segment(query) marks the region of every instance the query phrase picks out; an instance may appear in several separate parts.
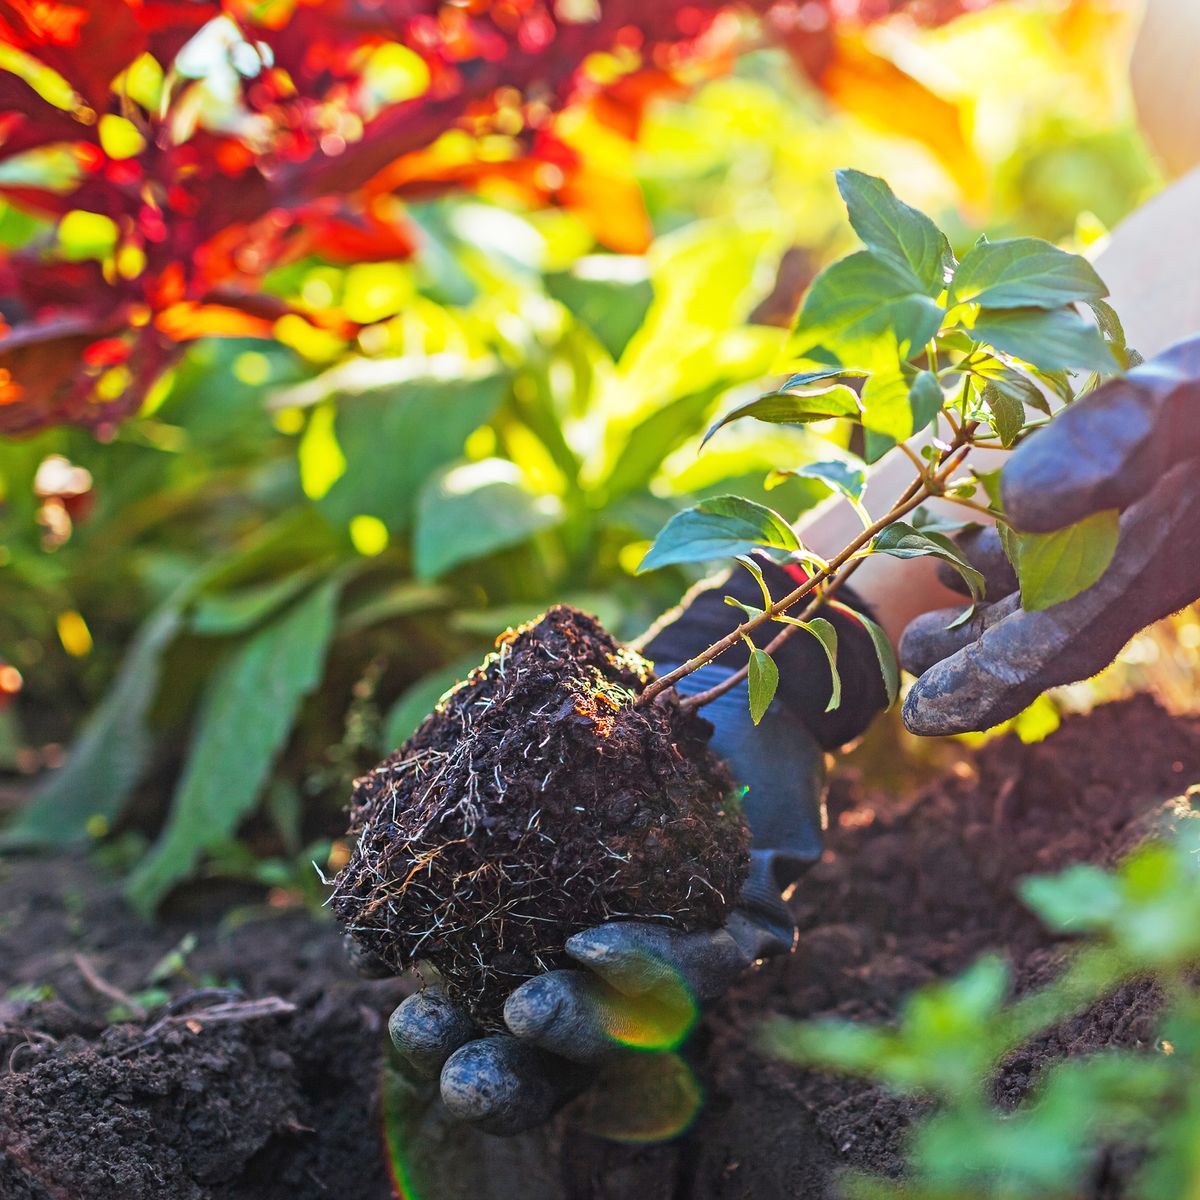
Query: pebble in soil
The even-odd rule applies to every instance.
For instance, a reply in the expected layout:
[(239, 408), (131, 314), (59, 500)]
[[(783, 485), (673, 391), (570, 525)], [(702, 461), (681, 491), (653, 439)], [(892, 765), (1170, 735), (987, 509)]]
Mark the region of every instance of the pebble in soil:
[(487, 1027), (498, 1028), (504, 999), (520, 981), (567, 964), (563, 946), (571, 934), (604, 921), (623, 918), (658, 921), (686, 930), (721, 926), (742, 884), (748, 864), (748, 835), (730, 779), (707, 745), (711, 725), (670, 698), (639, 707), (633, 702), (654, 677), (649, 662), (614, 641), (591, 616), (558, 606), (536, 621), (498, 638), (497, 650), (436, 708), (406, 744), (355, 784), (350, 811), (356, 849), (334, 884), (333, 911), (359, 944), (398, 971), (420, 962), (435, 967), (449, 993)]

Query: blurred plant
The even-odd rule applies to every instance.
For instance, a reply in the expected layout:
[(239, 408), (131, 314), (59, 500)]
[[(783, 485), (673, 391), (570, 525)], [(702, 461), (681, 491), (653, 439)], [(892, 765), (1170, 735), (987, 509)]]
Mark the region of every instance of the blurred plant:
[[(418, 295), (394, 324), (407, 356), (346, 359), (308, 380), (279, 346), (209, 342), (192, 350), (156, 411), (132, 419), (101, 449), (76, 430), (47, 431), (5, 459), (5, 543), (12, 561), (1, 582), (0, 638), (44, 659), (26, 664), (25, 712), (54, 726), (59, 690), (44, 658), (90, 650), (80, 661), (107, 677), (125, 611), (148, 612), (71, 754), (5, 832), (6, 845), (60, 845), (102, 837), (129, 825), (134, 800), (188, 746), (163, 833), (131, 873), (131, 895), (146, 908), (210, 856), (243, 874), (228, 845), (238, 831), (265, 854), (334, 833), (349, 778), (409, 732), (441, 693), (502, 629), (564, 599), (591, 609), (629, 636), (674, 601), (695, 573), (669, 572), (649, 587), (632, 575), (647, 538), (683, 501), (736, 485), (770, 459), (752, 445), (701, 481), (665, 462), (733, 388), (765, 376), (784, 348), (786, 330), (745, 324), (769, 280), (760, 267), (779, 251), (771, 232), (724, 223), (702, 224), (657, 241), (648, 259), (584, 258), (568, 271), (541, 272), (544, 244), (526, 221), (483, 206), (424, 209), (421, 219), (437, 224), (467, 302), (443, 305)], [(49, 454), (90, 475), (93, 510), (48, 554), (33, 484)], [(818, 480), (793, 480), (783, 494), (798, 511), (828, 492)], [(263, 385), (275, 389), (271, 411), (247, 401)], [(292, 799), (282, 828), (276, 792), (283, 785)], [(796, 433), (790, 447), (802, 455), (806, 434)], [(505, 255), (477, 254), (491, 240)]]
[[(1008, 967), (996, 958), (983, 959), (954, 981), (921, 989), (908, 1000), (894, 1029), (839, 1021), (775, 1022), (764, 1032), (767, 1052), (807, 1066), (849, 1072), (880, 1081), (897, 1092), (935, 1100), (938, 1110), (913, 1131), (902, 1181), (852, 1174), (844, 1180), (845, 1195), (866, 1200), (902, 1197), (912, 1200), (1051, 1200), (1082, 1195), (1103, 1151), (1115, 1145), (1138, 1147), (1143, 1156), (1128, 1194), (1146, 1200), (1187, 1200), (1200, 1186), (1195, 1129), (1200, 1110), (1200, 1003), (1195, 970), (1200, 961), (1200, 874), (1196, 870), (1200, 795), (1195, 790), (1164, 809), (1163, 830), (1128, 857), (1114, 872), (1079, 864), (1054, 877), (1029, 877), (1020, 888), (1025, 901), (1053, 931), (1081, 942), (1053, 983), (1011, 1000)], [(1020, 1048), (1135, 978), (1143, 988), (1156, 984), (1162, 998), (1158, 1039), (1144, 1051), (1111, 1050), (1057, 1063), (1045, 1071), (1031, 1096), (1010, 1111), (992, 1102), (992, 1082), (1005, 1060)]]
[[(743, 640), (750, 650), (747, 666), (707, 691), (683, 698), (683, 707), (700, 707), (748, 678), (751, 715), (759, 722), (777, 690), (780, 675), (771, 654), (799, 629), (818, 639), (827, 655), (833, 682), (830, 708), (840, 704), (836, 630), (818, 611), (831, 603), (866, 626), (877, 649), (890, 701), (896, 697), (899, 673), (887, 638), (871, 621), (830, 598), (871, 554), (939, 558), (959, 571), (977, 603), (983, 596), (983, 577), (960, 556), (946, 533), (957, 526), (933, 522), (919, 510), (924, 500), (937, 497), (996, 523), (1020, 584), (1022, 605), (1031, 612), (1063, 602), (1094, 584), (1110, 564), (1118, 542), (1118, 511), (1100, 513), (1049, 535), (1020, 534), (1007, 524), (1000, 499), (999, 470), (955, 476), (975, 446), (1009, 450), (1052, 417), (1051, 403), (1064, 405), (1131, 361), (1119, 320), (1104, 300), (1108, 290), (1087, 261), (1034, 238), (980, 241), (958, 262), (944, 233), (925, 215), (898, 200), (884, 180), (847, 170), (837, 177), (852, 226), (867, 247), (832, 265), (816, 278), (805, 299), (790, 345), (804, 369), (775, 390), (734, 407), (710, 427), (701, 445), (730, 423), (747, 418), (795, 426), (843, 419), (861, 427), (864, 453), (773, 470), (762, 485), (769, 488), (792, 477), (817, 478), (845, 497), (861, 520), (863, 531), (828, 561), (808, 551), (790, 522), (774, 509), (737, 495), (714, 496), (674, 516), (657, 537), (639, 570), (732, 556), (755, 576), (762, 591), (762, 607), (725, 598), (747, 618), (728, 634), (646, 688), (637, 702), (644, 704)], [(865, 466), (897, 446), (910, 458), (917, 477), (883, 515), (874, 519), (864, 506)], [(751, 551), (766, 554), (788, 569), (797, 586), (785, 596), (774, 598)], [(763, 649), (752, 639), (782, 623)], [(1074, 371), (1090, 372), (1079, 387), (1071, 376)], [(1091, 307), (1091, 321), (1075, 309), (1081, 303)], [(789, 611), (804, 601), (799, 617)]]
[[(348, 0), (191, 0), (123, 0), (99, 7), (76, 0), (0, 3), (0, 193), (33, 217), (13, 216), (4, 232), (15, 246), (0, 265), (6, 297), (0, 351), (0, 432), (13, 434), (68, 420), (105, 433), (141, 405), (185, 342), (204, 335), (275, 337), (288, 344), (345, 340), (358, 330), (354, 318), (325, 306), (284, 301), (261, 288), (267, 273), (310, 254), (338, 264), (407, 258), (420, 239), (403, 202), (454, 187), (483, 189), (534, 204), (558, 203), (581, 214), (601, 243), (621, 252), (645, 249), (650, 233), (628, 152), (649, 99), (729, 65), (741, 34), (735, 10), (770, 12), (768, 26), (790, 43), (807, 44), (806, 26), (783, 20), (792, 6), (752, 0), (738, 6), (709, 0), (625, 0), (383, 3), (364, 6)], [(822, 34), (835, 24), (831, 8), (808, 5)], [(887, 14), (887, 5), (846, 15), (853, 22)]]
[[(763, 477), (774, 465), (842, 457), (843, 447), (796, 428), (734, 424), (697, 459), (691, 436), (714, 412), (754, 398), (783, 351), (785, 323), (816, 268), (847, 235), (830, 216), (828, 167), (846, 150), (953, 209), (980, 168), (974, 96), (930, 66), (968, 60), (1001, 36), (1020, 46), (1017, 59), (1049, 63), (1060, 27), (1101, 0), (989, 9), (937, 32), (912, 32), (971, 5), (807, 4), (801, 29), (778, 25), (794, 5), (773, 5), (762, 24), (712, 7), (668, 44), (587, 55), (563, 84), (564, 107), (551, 111), (502, 89), (402, 163), (404, 178), (327, 194), (284, 196), (291, 226), (278, 244), (222, 199), (319, 168), (325, 181), (359, 151), (311, 140), (299, 163), (221, 152), (188, 176), (194, 219), (157, 201), (168, 239), (159, 259), (137, 216), (162, 189), (155, 180), (190, 146), (233, 151), (276, 128), (260, 119), (280, 111), (280, 140), (357, 105), (394, 125), (436, 106), (433, 90), (400, 100), (421, 76), (388, 20), (412, 6), (375, 5), (360, 82), (324, 80), (318, 51), (296, 68), (303, 85), (289, 98), (256, 90), (266, 69), (252, 41), (303, 59), (291, 21), (346, 34), (343, 3), (236, 5), (180, 52), (178, 23), (218, 6), (124, 4), (149, 31), (121, 40), (83, 4), (0, 5), (48, 23), (29, 48), (17, 51), (17, 17), (0, 24), (0, 65), (17, 95), (0, 155), (0, 242), (9, 247), (5, 269), (66, 281), (68, 292), (10, 312), (11, 334), (43, 379), (121, 382), (141, 359), (79, 366), (78, 345), (37, 340), (80, 302), (116, 312), (188, 236), (203, 237), (179, 261), (188, 279), (253, 249), (216, 295), (189, 296), (213, 332), (263, 336), (181, 343), (159, 331), (173, 365), (119, 424), (91, 405), (109, 444), (63, 427), (0, 447), (0, 650), (11, 686), (0, 699), (0, 767), (28, 774), (59, 766), (82, 712), (100, 705), (64, 771), (44, 777), (40, 797), (9, 829), (10, 846), (153, 834), (190, 742), (226, 716), (232, 740), (208, 739), (207, 756), (245, 762), (230, 783), (178, 793), (191, 817), (143, 894), (145, 904), (189, 868), (248, 871), (229, 838), (293, 871), (310, 842), (338, 833), (345, 780), (399, 741), (500, 629), (564, 598), (594, 611), (621, 637), (635, 636), (702, 571), (688, 564), (636, 582), (632, 575), (656, 531), (678, 508), (727, 492), (766, 502)], [(896, 72), (938, 121), (888, 136), (889, 110), (867, 82)], [(730, 48), (762, 44), (761, 31), (825, 91), (802, 89), (779, 48), (741, 57), (738, 77), (710, 83), (695, 103), (664, 99), (731, 66)], [(547, 189), (538, 155), (561, 138), (587, 187)], [(830, 493), (829, 482), (796, 474), (771, 496), (789, 518)], [(257, 787), (266, 763), (297, 795), (299, 841), (282, 836), (274, 789)], [(596, 240), (651, 228), (673, 231), (642, 254), (592, 253)], [(144, 147), (122, 159), (105, 118), (158, 123)], [(124, 278), (114, 241), (88, 247), (88, 219), (111, 212), (120, 237), (147, 255), (126, 254)], [(860, 96), (827, 88), (837, 63), (875, 56)], [(16, 132), (54, 109), (63, 141), (22, 151)], [(473, 28), (500, 19), (502, 6), (430, 5)], [(480, 53), (453, 61), (447, 84), (503, 66)], [(141, 55), (106, 94), (94, 79), (126, 51)], [(288, 635), (325, 641), (304, 654), (266, 631), (292, 614)], [(56, 72), (95, 117), (55, 107)], [(557, 4), (553, 15), (566, 23), (609, 6)], [(48, 184), (65, 146), (72, 164), (59, 195)], [(228, 676), (220, 706), (205, 688), (212, 671)], [(488, 201), (423, 197), (466, 186)], [(21, 111), (27, 80), (52, 94)], [(337, 69), (353, 72), (356, 56), (338, 42)], [(367, 196), (386, 220), (384, 231), (359, 209)], [(180, 147), (159, 101), (180, 111)], [(34, 411), (8, 390), (13, 422)], [(985, 147), (984, 168), (993, 175), (1005, 158)], [(1115, 207), (1137, 196), (1105, 185)], [(971, 243), (952, 218), (955, 245)]]

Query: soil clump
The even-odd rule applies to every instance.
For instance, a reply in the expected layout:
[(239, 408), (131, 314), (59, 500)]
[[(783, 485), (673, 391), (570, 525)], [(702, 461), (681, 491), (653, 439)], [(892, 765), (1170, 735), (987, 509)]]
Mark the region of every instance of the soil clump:
[[(834, 778), (828, 853), (800, 884), (790, 903), (801, 930), (798, 953), (750, 973), (706, 1018), (687, 1055), (706, 1092), (706, 1105), (690, 1131), (667, 1143), (633, 1147), (600, 1140), (581, 1129), (579, 1111), (567, 1111), (547, 1128), (510, 1140), (485, 1137), (450, 1122), (429, 1093), (403, 1094), (387, 1068), (386, 1018), (413, 980), (360, 981), (347, 966), (336, 927), (295, 909), (250, 920), (227, 904), (192, 909), (150, 929), (123, 906), (118, 886), (83, 858), (0, 860), (0, 1199), (13, 1200), (326, 1200), (330, 1197), (502, 1200), (777, 1200), (833, 1198), (845, 1168), (898, 1173), (904, 1142), (923, 1109), (866, 1082), (815, 1073), (764, 1057), (754, 1048), (757, 1029), (770, 1016), (892, 1020), (912, 987), (959, 973), (983, 952), (1000, 952), (1011, 961), (1019, 990), (1039, 986), (1060, 969), (1070, 945), (1045, 931), (1013, 894), (1018, 878), (1083, 861), (1110, 863), (1154, 829), (1168, 800), (1200, 781), (1200, 720), (1173, 717), (1142, 696), (1071, 719), (1039, 745), (998, 738), (914, 794), (892, 796), (856, 778), (853, 758)], [(1027, 1098), (1050, 1063), (1106, 1047), (1152, 1048), (1159, 1006), (1155, 989), (1135, 982), (1013, 1054), (996, 1081), (996, 1101), (1009, 1106)], [(133, 995), (186, 934), (196, 938), (181, 967), (161, 982), (184, 1019), (146, 1039), (167, 1008), (134, 1018), (86, 981), (76, 956), (104, 983)], [(276, 997), (294, 1010), (225, 1024), (205, 1020), (197, 990), (235, 986), (247, 1003)], [(1097, 1159), (1081, 1200), (1111, 1200), (1126, 1195), (1137, 1157), (1116, 1148)], [(405, 1139), (384, 1140), (384, 1109), (414, 1113)]]
[(562, 947), (572, 934), (610, 919), (656, 920), (687, 930), (720, 926), (738, 894), (748, 866), (748, 836), (731, 779), (706, 744), (712, 726), (671, 700), (636, 707), (634, 700), (653, 678), (650, 663), (616, 643), (590, 616), (558, 606), (530, 624), (502, 635), (493, 654), (444, 700), (403, 747), (355, 783), (350, 831), (358, 837), (353, 855), (334, 884), (333, 908), (340, 922), (363, 947), (398, 971), (422, 962), (434, 966), (449, 993), (487, 1028), (500, 1029), (503, 1000), (523, 979), (569, 964)]

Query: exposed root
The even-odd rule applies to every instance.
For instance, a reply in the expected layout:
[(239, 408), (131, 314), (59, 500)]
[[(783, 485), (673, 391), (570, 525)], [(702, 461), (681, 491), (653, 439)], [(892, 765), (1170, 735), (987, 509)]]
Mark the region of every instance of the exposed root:
[(356, 851), (334, 883), (333, 910), (359, 944), (400, 970), (422, 960), (435, 966), (449, 990), (486, 1025), (496, 1026), (504, 997), (525, 977), (564, 964), (563, 944), (572, 933), (613, 917), (635, 917), (693, 928), (720, 924), (745, 874), (748, 838), (740, 817), (729, 804), (730, 782), (706, 745), (710, 727), (701, 718), (683, 714), (673, 700), (638, 708), (633, 702), (653, 677), (649, 662), (614, 643), (590, 617), (559, 607), (531, 626), (504, 634), (495, 653), (448, 697), (402, 749), (355, 784), (351, 829), (359, 835)]

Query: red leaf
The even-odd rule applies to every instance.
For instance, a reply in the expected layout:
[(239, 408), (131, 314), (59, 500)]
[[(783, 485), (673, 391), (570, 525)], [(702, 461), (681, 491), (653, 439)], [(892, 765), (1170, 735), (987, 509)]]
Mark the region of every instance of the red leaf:
[[(12, 436), (31, 432), (52, 424), (80, 424), (106, 435), (119, 421), (137, 410), (155, 380), (180, 353), (178, 348), (163, 340), (153, 329), (129, 330), (129, 364), (99, 369), (84, 364), (87, 348), (95, 341), (96, 328), (83, 317), (62, 317), (55, 320), (18, 329), (0, 339), (0, 434)], [(109, 328), (127, 325), (129, 313), (115, 313), (107, 323)]]

